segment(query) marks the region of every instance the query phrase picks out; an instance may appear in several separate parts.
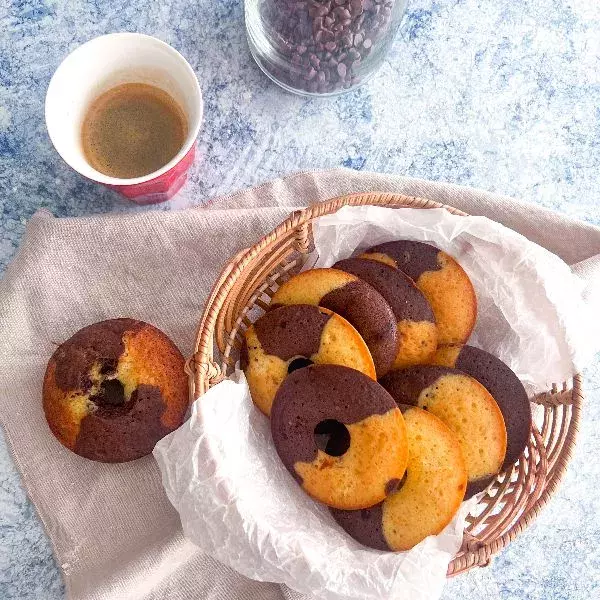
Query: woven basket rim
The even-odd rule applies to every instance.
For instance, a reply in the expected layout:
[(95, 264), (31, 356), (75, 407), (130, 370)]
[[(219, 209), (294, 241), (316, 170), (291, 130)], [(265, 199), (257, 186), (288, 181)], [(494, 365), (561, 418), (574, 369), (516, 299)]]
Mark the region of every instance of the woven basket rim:
[[(198, 353), (204, 344), (201, 344), (203, 333), (208, 336), (216, 321), (216, 315), (210, 309), (212, 303), (222, 296), (233, 286), (234, 280), (254, 257), (268, 244), (289, 231), (307, 224), (316, 218), (335, 212), (344, 206), (358, 206), (370, 204), (362, 200), (366, 197), (377, 196), (385, 199), (391, 204), (399, 201), (406, 202), (405, 208), (443, 208), (454, 214), (468, 216), (468, 214), (449, 205), (426, 199), (401, 194), (382, 192), (372, 192), (368, 194), (362, 193), (355, 193), (341, 196), (292, 212), (289, 217), (257, 241), (253, 246), (241, 250), (222, 270), (210, 293), (205, 305), (204, 311), (196, 332), (194, 355)], [(377, 203), (376, 206), (386, 206), (382, 203)]]
[[(387, 192), (369, 192), (339, 196), (294, 212), (252, 246), (241, 251), (226, 264), (209, 294), (196, 334), (194, 353), (186, 364), (190, 385), (190, 397), (193, 401), (226, 376), (214, 355), (215, 338), (220, 350), (225, 342), (215, 335), (225, 302), (249, 265), (264, 255), (281, 240), (295, 233), (294, 243), (299, 251), (306, 251), (311, 237), (310, 224), (317, 218), (335, 212), (344, 206), (370, 205), (394, 208), (442, 208), (455, 215), (468, 216), (465, 212), (448, 205), (422, 198)], [(522, 499), (523, 509), (514, 523), (502, 528), (503, 533), (481, 544), (476, 538), (466, 541), (467, 548), (451, 561), (447, 576), (453, 576), (474, 567), (487, 565), (494, 556), (531, 524), (556, 491), (570, 460), (575, 444), (579, 423), (583, 396), (581, 374), (576, 374), (572, 380), (572, 389), (565, 381), (560, 385), (554, 384), (548, 393), (539, 395), (532, 401), (544, 407), (544, 424), (541, 433), (534, 426), (532, 434), (537, 450), (530, 446), (529, 452), (537, 452), (545, 479), (527, 501)], [(501, 502), (511, 485), (507, 479), (500, 487), (497, 498), (491, 500), (486, 510), (491, 513)], [(562, 422), (558, 425), (556, 413), (559, 407), (570, 410), (567, 423), (566, 411), (562, 413)], [(520, 460), (519, 467), (522, 477), (524, 467)]]

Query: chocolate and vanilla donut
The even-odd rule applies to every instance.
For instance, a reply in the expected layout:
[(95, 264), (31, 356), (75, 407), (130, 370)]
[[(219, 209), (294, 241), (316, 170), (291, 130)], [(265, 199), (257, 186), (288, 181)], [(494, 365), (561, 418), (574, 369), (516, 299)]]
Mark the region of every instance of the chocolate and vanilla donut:
[(532, 415), (531, 406), (525, 388), (517, 376), (503, 361), (491, 354), (476, 347), (455, 345), (455, 346), (440, 346), (430, 361), (431, 364), (456, 368), (477, 380), (488, 390), (498, 404), (503, 416), (507, 432), (507, 445), (506, 454), (502, 469), (507, 469), (518, 460), (528, 443), (532, 424)]
[(383, 262), (402, 271), (412, 279), (428, 300), (432, 307), (435, 316), (439, 334), (439, 344), (466, 343), (474, 327), (477, 314), (477, 303), (475, 291), (469, 278), (457, 261), (449, 255), (430, 244), (406, 240), (401, 240), (377, 245), (367, 250), (361, 257)]
[(132, 319), (124, 318), (103, 321), (83, 328), (57, 348), (48, 362), (43, 385), (43, 408), (51, 431), (64, 446), (83, 457), (102, 462), (126, 462), (145, 456), (152, 451), (156, 442), (182, 424), (188, 407), (188, 381), (184, 369), (184, 358), (171, 340), (162, 332), (150, 324)]
[(439, 418), (419, 408), (402, 406), (402, 410), (407, 430), (409, 455), (406, 474), (398, 489), (375, 507), (355, 511), (331, 510), (333, 517), (344, 530), (363, 545), (385, 551), (402, 551), (409, 550), (428, 536), (439, 534), (451, 520), (457, 511), (464, 497), (467, 480), (467, 472), (464, 458), (457, 437)]
[(392, 397), (375, 381), (351, 368), (335, 365), (315, 365), (293, 371), (278, 389), (271, 411), (271, 431), (276, 450), (286, 468), (307, 493), (315, 499), (329, 506), (349, 510), (364, 508), (375, 505), (396, 489), (404, 474), (408, 458), (408, 447), (404, 420)]
[(457, 436), (466, 461), (468, 475), (467, 498), (484, 489), (501, 470), (505, 458), (507, 442), (507, 434), (503, 416), (497, 403), (485, 387), (472, 377), (456, 369), (436, 366), (418, 366), (391, 372), (381, 380), (381, 384), (387, 389), (398, 404), (412, 405), (427, 410), (442, 420)]
[(266, 313), (246, 330), (241, 356), (241, 366), (245, 373), (253, 401), (264, 414), (269, 415), (275, 394), (288, 373), (311, 364), (337, 364), (356, 369), (375, 380), (375, 368), (368, 348), (359, 333), (342, 317), (325, 308), (312, 305), (302, 304), (279, 307)]
[(313, 269), (299, 273), (281, 285), (272, 298), (272, 306), (299, 304), (318, 305), (329, 309), (342, 316), (352, 324), (364, 339), (372, 355), (378, 377), (384, 375), (391, 367), (396, 356), (398, 345), (398, 337), (395, 318), (390, 306), (376, 290), (354, 275), (335, 269)]

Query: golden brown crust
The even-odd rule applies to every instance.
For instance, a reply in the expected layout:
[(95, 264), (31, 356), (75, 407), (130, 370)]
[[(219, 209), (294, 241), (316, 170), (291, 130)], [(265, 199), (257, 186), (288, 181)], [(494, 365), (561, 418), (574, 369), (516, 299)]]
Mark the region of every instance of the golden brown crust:
[(336, 269), (311, 269), (297, 274), (279, 287), (272, 298), (272, 305), (304, 304), (319, 305), (321, 299), (330, 292), (358, 279), (355, 276)]
[(387, 495), (390, 481), (400, 481), (404, 474), (408, 458), (405, 423), (399, 409), (394, 408), (382, 415), (373, 415), (356, 423), (346, 425), (350, 434), (351, 444), (347, 452), (339, 457), (331, 456), (320, 450), (312, 462), (296, 462), (294, 466), (296, 472), (302, 480), (302, 487), (311, 497), (331, 507), (347, 510), (354, 510), (372, 506), (382, 501)]
[(431, 364), (454, 367), (464, 372), (479, 381), (493, 396), (503, 415), (507, 432), (507, 449), (503, 469), (507, 469), (516, 462), (525, 449), (530, 436), (532, 421), (531, 405), (526, 391), (516, 374), (503, 361), (491, 354), (478, 348), (466, 345), (452, 345), (448, 346), (440, 346), (430, 361)]
[(453, 368), (456, 366), (456, 363), (463, 346), (462, 344), (451, 344), (447, 345), (442, 345), (438, 346), (435, 352), (426, 363), (431, 365), (442, 366)]
[(439, 271), (425, 271), (416, 282), (417, 286), (429, 300), (435, 315), (438, 326), (439, 340), (439, 345), (462, 343), (467, 341), (475, 325), (477, 313), (477, 299), (472, 283), (463, 269), (453, 258), (442, 251), (438, 255), (438, 261), (441, 267)]
[(398, 330), (400, 338), (399, 350), (393, 365), (393, 369), (405, 368), (410, 366), (427, 363), (435, 352), (437, 347), (438, 335), (438, 329), (435, 323), (424, 321), (415, 322), (406, 320), (398, 322)]
[(467, 375), (457, 372), (456, 374), (443, 376), (432, 385), (422, 390), (418, 400), (418, 406), (425, 408), (441, 419), (457, 436), (461, 444), (469, 475), (469, 481), (475, 481), (495, 475), (500, 471), (506, 451), (507, 436), (503, 416), (496, 402), (483, 385)]
[(288, 367), (290, 362), (265, 352), (256, 334), (254, 326), (250, 326), (245, 333), (245, 345), (247, 356), (247, 365), (243, 368), (253, 401), (262, 413), (269, 417), (274, 397), (279, 387), (288, 374)]
[(393, 258), (386, 254), (379, 252), (366, 252), (359, 255), (359, 258), (369, 259), (370, 260), (374, 260), (390, 266), (394, 268), (398, 268), (397, 262)]
[(408, 550), (430, 535), (437, 535), (447, 526), (457, 511), (463, 499), (467, 482), (467, 469), (458, 439), (442, 421), (433, 415), (417, 408), (410, 408), (404, 414), (408, 433), (409, 457), (406, 480), (400, 490), (386, 499), (383, 504), (382, 517), (382, 529), (387, 543), (392, 550), (403, 551)]

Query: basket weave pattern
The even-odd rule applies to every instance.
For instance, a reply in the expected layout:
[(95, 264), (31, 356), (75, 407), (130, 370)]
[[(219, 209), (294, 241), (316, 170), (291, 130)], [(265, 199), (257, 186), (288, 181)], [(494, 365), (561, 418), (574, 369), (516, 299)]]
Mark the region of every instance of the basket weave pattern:
[[(373, 205), (394, 208), (444, 208), (453, 214), (466, 215), (460, 210), (428, 200), (394, 194), (370, 193), (341, 197), (296, 212), (254, 246), (239, 253), (223, 270), (209, 297), (197, 332), (195, 350), (186, 367), (190, 382), (190, 396), (193, 401), (231, 373), (238, 357), (243, 334), (251, 322), (248, 314), (252, 311), (253, 321), (268, 308), (272, 296), (279, 286), (302, 268), (312, 247), (312, 222), (322, 216), (333, 213), (346, 205)], [(448, 566), (448, 576), (453, 576), (477, 566), (486, 566), (494, 556), (530, 525), (555, 492), (565, 471), (574, 447), (583, 396), (580, 375), (575, 375), (572, 381), (553, 385), (550, 390), (531, 399), (534, 410), (534, 423), (527, 448), (518, 461), (489, 486), (473, 514), (469, 515), (461, 549)]]

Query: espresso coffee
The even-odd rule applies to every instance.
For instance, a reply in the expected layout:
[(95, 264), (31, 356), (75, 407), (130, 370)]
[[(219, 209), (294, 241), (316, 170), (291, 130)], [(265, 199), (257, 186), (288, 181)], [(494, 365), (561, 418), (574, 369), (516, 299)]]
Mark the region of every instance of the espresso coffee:
[(82, 143), (85, 156), (90, 165), (98, 171), (109, 176), (119, 178), (133, 178), (147, 175), (163, 167), (180, 151), (186, 138), (188, 125), (184, 112), (174, 99), (166, 92), (154, 86), (142, 83), (126, 83), (113, 88), (99, 96), (90, 106), (84, 120), (82, 130)]

